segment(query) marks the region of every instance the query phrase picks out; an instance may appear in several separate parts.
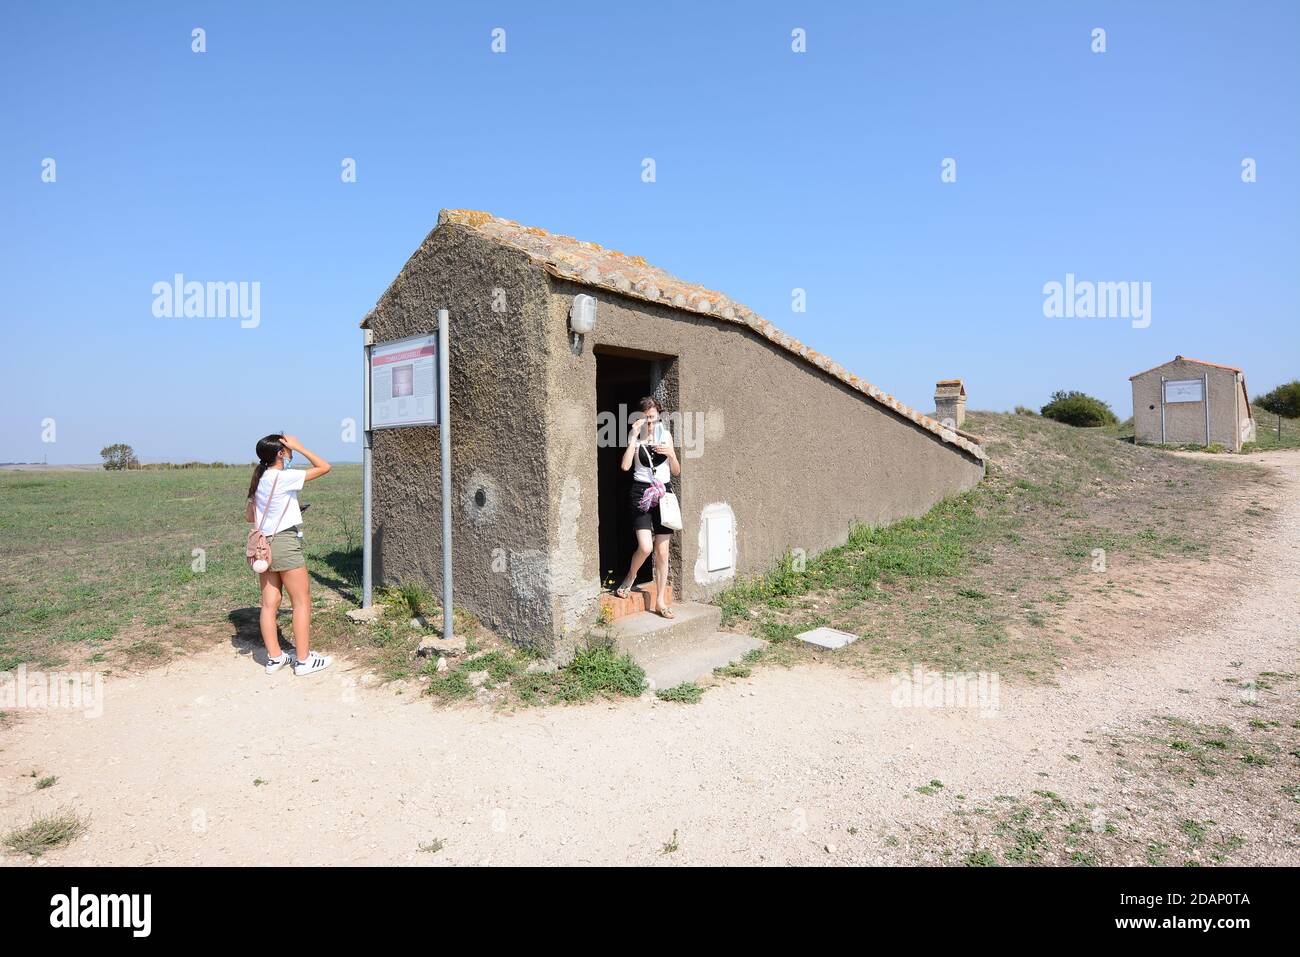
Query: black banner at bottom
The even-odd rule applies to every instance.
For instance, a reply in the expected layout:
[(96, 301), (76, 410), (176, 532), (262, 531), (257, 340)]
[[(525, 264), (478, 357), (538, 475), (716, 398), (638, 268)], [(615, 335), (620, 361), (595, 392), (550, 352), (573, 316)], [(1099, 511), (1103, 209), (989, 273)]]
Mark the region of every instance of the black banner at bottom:
[[(689, 921), (692, 938), (745, 936), (727, 910), (756, 930), (811, 908), (819, 934), (840, 929), (858, 934), (917, 925), (926, 939), (938, 944), (934, 935), (960, 934), (968, 942), (972, 932), (1045, 933), (1062, 944), (1101, 939), (1188, 942), (1193, 936), (1225, 946), (1275, 939), (1294, 926), (1286, 890), (1296, 880), (1294, 870), (1082, 869), (849, 869), (815, 870), (664, 868), (600, 876), (607, 892), (619, 881), (625, 892), (593, 900), (592, 876), (577, 869), (551, 869), (543, 879), (526, 869), (469, 869), (432, 875), (412, 869), (24, 868), (3, 872), (0, 911), (8, 942), (76, 936), (82, 944), (94, 937), (128, 943), (158, 941), (333, 943), (346, 932), (410, 936), (413, 922), (474, 919), (493, 909), (508, 912), (510, 925), (524, 927), (531, 915), (544, 924), (573, 918), (591, 940), (608, 938), (600, 924), (619, 934), (646, 918), (634, 912), (649, 905), (661, 921), (674, 913)], [(638, 907), (627, 889), (647, 896)]]

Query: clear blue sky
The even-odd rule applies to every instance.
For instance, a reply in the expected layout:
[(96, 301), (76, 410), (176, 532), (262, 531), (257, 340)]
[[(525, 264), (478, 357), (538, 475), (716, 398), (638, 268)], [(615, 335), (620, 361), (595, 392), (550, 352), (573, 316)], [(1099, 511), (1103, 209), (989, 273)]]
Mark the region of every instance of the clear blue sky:
[[(96, 461), (101, 445), (125, 440), (145, 459), (251, 460), (257, 436), (287, 428), (330, 457), (359, 460), (359, 446), (341, 442), (339, 420), (361, 414), (359, 322), (447, 206), (476, 208), (641, 255), (684, 278), (722, 290), (906, 402), (927, 411), (936, 378), (963, 376), (976, 409), (1041, 405), (1055, 388), (1083, 388), (1130, 414), (1127, 376), (1179, 354), (1244, 366), (1252, 394), (1300, 374), (1300, 3), (1127, 3), (616, 4), (15, 3), (0, 13), (0, 329), (0, 460)], [(236, 320), (155, 319), (152, 286), (180, 271), (187, 279), (261, 282), (261, 326), (242, 330)], [(1151, 282), (1151, 322), (1044, 318), (1042, 285), (1069, 273), (1088, 280)], [(358, 183), (340, 182), (342, 158), (356, 158)], [(944, 157), (957, 159), (957, 183), (939, 181)], [(807, 30), (807, 54), (790, 52), (793, 28)], [(192, 28), (207, 30), (207, 53), (191, 53)], [(1258, 182), (1241, 182), (1242, 158), (1257, 160)], [(807, 312), (791, 312), (792, 288), (807, 289)], [(492, 28), (506, 29), (506, 54), (491, 53)], [(1090, 51), (1092, 28), (1107, 30), (1105, 54)], [(657, 182), (641, 182), (642, 158), (656, 159)], [(55, 419), (58, 442), (42, 444), (41, 421)], [(44, 158), (56, 160), (57, 182), (40, 181)]]

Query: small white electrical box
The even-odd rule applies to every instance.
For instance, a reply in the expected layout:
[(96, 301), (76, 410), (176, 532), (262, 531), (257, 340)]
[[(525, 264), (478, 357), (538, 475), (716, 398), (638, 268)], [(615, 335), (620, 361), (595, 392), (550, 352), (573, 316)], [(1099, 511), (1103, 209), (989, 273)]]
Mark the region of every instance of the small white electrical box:
[(734, 536), (732, 515), (729, 513), (706, 516), (706, 571), (715, 572), (731, 568), (734, 562), (733, 549)]

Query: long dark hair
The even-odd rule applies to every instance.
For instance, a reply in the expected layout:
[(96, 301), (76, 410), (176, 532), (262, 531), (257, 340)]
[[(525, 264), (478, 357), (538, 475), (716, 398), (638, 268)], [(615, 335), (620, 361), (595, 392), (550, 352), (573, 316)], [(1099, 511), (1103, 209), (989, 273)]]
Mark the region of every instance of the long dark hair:
[(249, 488), (248, 496), (252, 498), (255, 494), (258, 485), (267, 468), (275, 464), (281, 451), (285, 448), (283, 444), (283, 434), (271, 434), (259, 440), (256, 445), (256, 452), (259, 462), (255, 467)]

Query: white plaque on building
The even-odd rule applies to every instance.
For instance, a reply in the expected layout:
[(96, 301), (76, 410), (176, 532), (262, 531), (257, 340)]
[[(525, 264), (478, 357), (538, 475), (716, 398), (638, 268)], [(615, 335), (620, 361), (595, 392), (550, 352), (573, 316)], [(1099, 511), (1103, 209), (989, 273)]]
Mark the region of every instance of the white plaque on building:
[(1203, 388), (1205, 382), (1201, 379), (1190, 379), (1188, 380), (1168, 380), (1164, 383), (1166, 404), (1200, 402), (1204, 401)]

